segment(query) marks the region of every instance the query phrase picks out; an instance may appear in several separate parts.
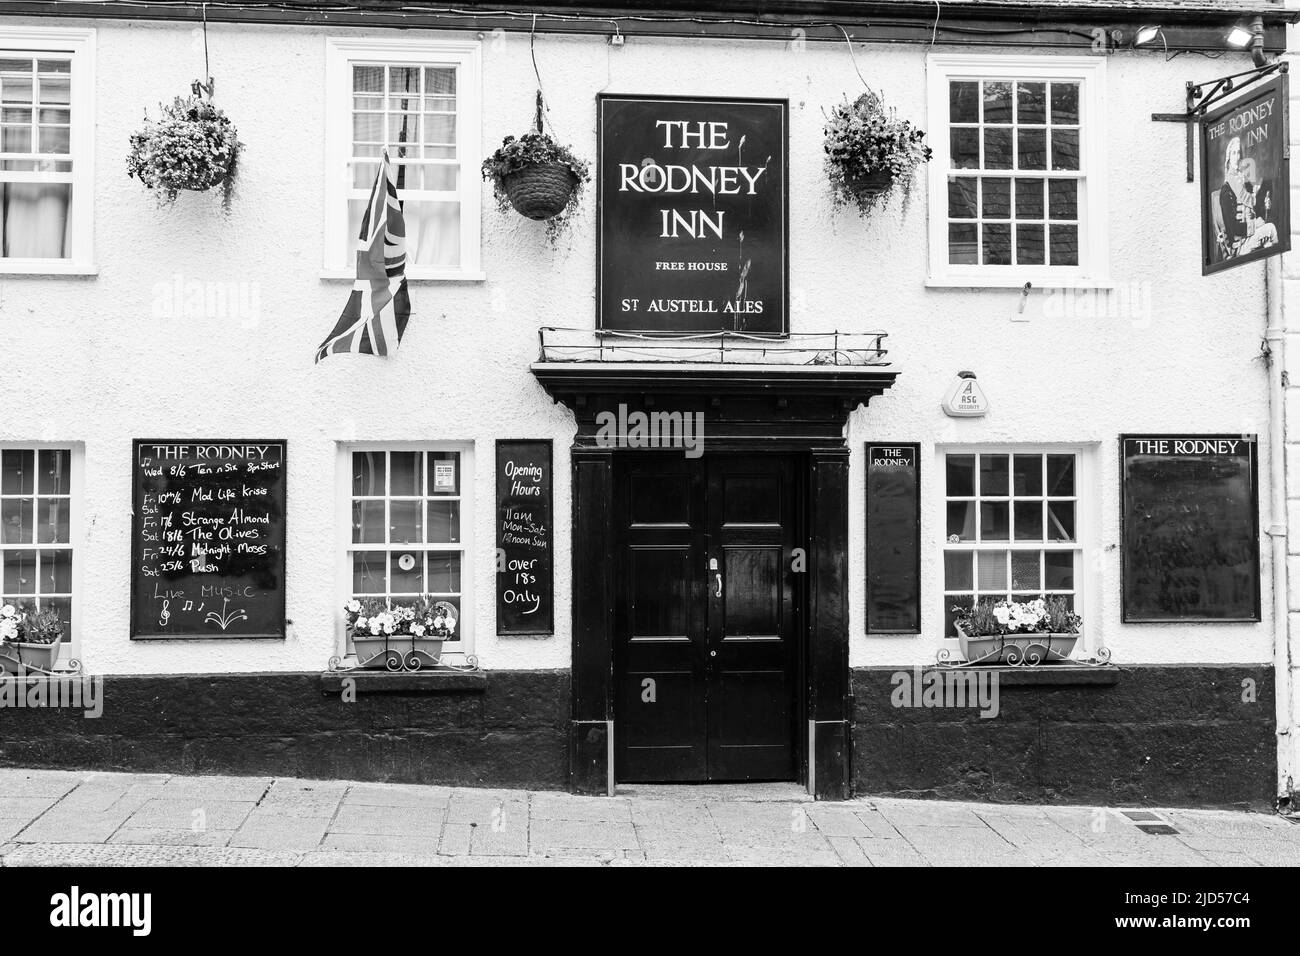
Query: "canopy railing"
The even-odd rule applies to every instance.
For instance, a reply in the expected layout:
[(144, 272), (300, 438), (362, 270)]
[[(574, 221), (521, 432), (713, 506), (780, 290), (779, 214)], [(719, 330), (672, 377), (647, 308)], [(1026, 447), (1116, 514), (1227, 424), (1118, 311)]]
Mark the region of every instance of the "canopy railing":
[(613, 331), (542, 326), (539, 330), (541, 362), (635, 362), (806, 365), (886, 365), (885, 331), (792, 333), (781, 337), (743, 332), (660, 333)]

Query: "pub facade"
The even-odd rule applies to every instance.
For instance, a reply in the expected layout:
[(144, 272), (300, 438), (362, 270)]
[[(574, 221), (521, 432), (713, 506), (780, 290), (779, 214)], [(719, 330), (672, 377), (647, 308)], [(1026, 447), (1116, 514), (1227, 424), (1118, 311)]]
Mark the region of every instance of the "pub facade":
[[(64, 629), (47, 681), (103, 678), (103, 716), (0, 706), (0, 763), (19, 765), (290, 775), (610, 792), (635, 782), (795, 781), (823, 800), (877, 794), (1069, 803), (1289, 806), (1296, 773), (1295, 566), (1288, 523), (1299, 462), (1287, 442), (1290, 249), (1287, 42), (1296, 8), (1265, 0), (1067, 5), (782, 2), (719, 14), (650, 4), (439, 8), (374, 0), (340, 12), (320, 3), (109, 3), (15, 3), (0, 27), (0, 312), (7, 348), (0, 384), (0, 604), (59, 613)], [(590, 163), (561, 229), (497, 206), (482, 167), (499, 143), (538, 128)], [(136, 134), (180, 93), (237, 127), (238, 161), (207, 192), (148, 178), (159, 157)], [(926, 155), (863, 204), (843, 201), (830, 167), (836, 124), (845, 136), (908, 120)], [(395, 249), (389, 206), (400, 209), (404, 285), (365, 279), (366, 236)], [(1006, 622), (1041, 600), (1058, 617), (1045, 638), (1007, 642)], [(1003, 624), (1002, 640), (976, 642), (979, 609)]]

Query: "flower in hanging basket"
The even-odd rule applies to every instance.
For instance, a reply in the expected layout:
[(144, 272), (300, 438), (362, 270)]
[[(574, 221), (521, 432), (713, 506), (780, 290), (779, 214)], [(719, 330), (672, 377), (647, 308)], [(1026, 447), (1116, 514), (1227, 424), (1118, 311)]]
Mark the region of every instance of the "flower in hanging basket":
[(492, 182), (495, 199), (503, 212), (512, 207), (527, 218), (547, 222), (547, 237), (554, 241), (567, 225), (579, 202), (584, 185), (590, 181), (589, 165), (565, 146), (558, 144), (547, 134), (534, 131), (519, 137), (507, 136), (500, 147), (482, 163), (482, 176)]
[(131, 148), (127, 158), (127, 174), (137, 178), (148, 188), (155, 191), (159, 204), (164, 206), (175, 202), (181, 190), (204, 192), (219, 185), (223, 191), (223, 206), (229, 208), (237, 159), (243, 144), (239, 142), (236, 128), (223, 111), (198, 94), (185, 97), (176, 97), (171, 105), (161, 106), (162, 116), (155, 122), (150, 122), (146, 114), (146, 125), (130, 137)]
[(831, 182), (833, 199), (837, 206), (854, 205), (864, 216), (890, 196), (897, 187), (907, 199), (917, 167), (931, 159), (932, 150), (924, 141), (925, 133), (907, 120), (899, 119), (892, 108), (887, 109), (876, 94), (867, 92), (851, 103), (846, 101), (833, 109), (824, 131), (827, 174)]

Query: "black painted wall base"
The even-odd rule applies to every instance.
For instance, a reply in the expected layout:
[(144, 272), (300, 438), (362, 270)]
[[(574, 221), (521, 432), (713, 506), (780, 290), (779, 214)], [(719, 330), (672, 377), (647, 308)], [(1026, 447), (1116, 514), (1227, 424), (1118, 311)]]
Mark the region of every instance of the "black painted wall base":
[[(315, 673), (105, 676), (102, 718), (67, 709), (0, 709), (0, 765), (187, 773), (256, 774), (606, 793), (608, 738), (604, 722), (572, 722), (568, 671), (489, 671), (475, 680), (375, 674), (358, 675), (355, 702), (347, 702), (339, 678)], [(814, 758), (820, 799), (845, 797), (844, 757), (851, 757), (854, 794), (1011, 802), (1271, 808), (1275, 795), (1274, 684), (1270, 666), (1252, 665), (1121, 666), (1102, 682), (1066, 685), (1001, 681), (998, 717), (982, 720), (975, 708), (894, 707), (896, 673), (914, 677), (912, 668), (865, 668), (852, 671), (854, 724), (851, 738), (834, 722), (819, 723)]]
[(1138, 665), (1118, 668), (1116, 683), (1054, 686), (1000, 683), (998, 716), (982, 720), (976, 708), (894, 707), (895, 673), (913, 677), (911, 668), (877, 667), (853, 670), (855, 722), (853, 752), (855, 794), (1007, 802), (1204, 807), (1271, 808), (1276, 795), (1276, 751), (1273, 671), (1267, 664), (1239, 665)]
[[(338, 676), (315, 673), (104, 676), (102, 717), (88, 720), (80, 711), (53, 709), (0, 709), (0, 765), (184, 773), (265, 775), (516, 788), (563, 789), (568, 785), (567, 746), (570, 692), (568, 671), (490, 671), (478, 683), (439, 680), (431, 675), (392, 675), (358, 671), (354, 702), (347, 702)], [(398, 678), (404, 687), (385, 686), (391, 676)]]

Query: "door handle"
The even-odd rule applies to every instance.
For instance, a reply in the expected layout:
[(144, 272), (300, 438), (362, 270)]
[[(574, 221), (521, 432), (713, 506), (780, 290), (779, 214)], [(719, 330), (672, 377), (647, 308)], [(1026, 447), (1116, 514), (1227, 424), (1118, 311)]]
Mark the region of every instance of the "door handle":
[(722, 597), (722, 577), (720, 573), (715, 573), (716, 583), (716, 588), (715, 597)]
[(718, 558), (709, 558), (709, 571), (715, 572), (716, 584), (716, 589), (715, 597), (722, 597), (722, 577), (719, 571)]

